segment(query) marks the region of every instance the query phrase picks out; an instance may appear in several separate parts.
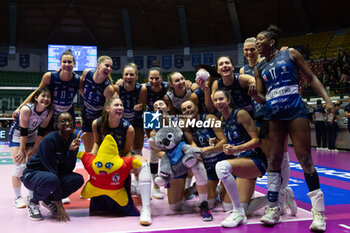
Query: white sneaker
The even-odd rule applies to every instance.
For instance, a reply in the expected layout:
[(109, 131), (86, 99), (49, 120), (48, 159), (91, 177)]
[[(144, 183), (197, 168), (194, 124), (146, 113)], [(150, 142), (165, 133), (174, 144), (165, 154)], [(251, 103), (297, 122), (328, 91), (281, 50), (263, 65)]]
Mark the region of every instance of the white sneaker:
[(235, 209), (234, 209), (231, 214), (227, 217), (226, 218), (225, 220), (221, 222), (221, 226), (223, 227), (230, 228), (238, 227), (236, 226), (243, 224), (247, 224), (247, 220), (246, 216)]
[(23, 200), (22, 196), (18, 196), (18, 197), (14, 199), (14, 206), (17, 208), (25, 208), (27, 206), (25, 201)]
[(151, 212), (150, 207), (149, 205), (141, 209), (140, 215), (140, 219), (139, 221), (141, 225), (146, 226), (147, 226), (151, 225), (152, 222), (151, 217)]
[(276, 207), (270, 208), (272, 207), (267, 207), (265, 208), (265, 212), (261, 219), (261, 222), (268, 225), (274, 225), (281, 222), (281, 212), (278, 206)]
[(70, 204), (71, 202), (69, 198), (67, 197), (68, 198), (63, 198), (62, 200), (62, 204)]
[(42, 220), (42, 216), (40, 210), (39, 205), (35, 204), (31, 202), (29, 202), (27, 207), (28, 213), (28, 218), (33, 221), (38, 221)]
[(285, 203), (288, 207), (290, 209), (291, 213), (292, 216), (296, 216), (298, 209), (296, 202), (294, 198), (294, 194), (292, 189), (291, 188), (287, 186), (284, 190), (285, 190)]
[(313, 219), (313, 221), (309, 228), (312, 231), (318, 232), (322, 231), (323, 233), (326, 229), (325, 215), (321, 212), (315, 211), (317, 210), (312, 209)]
[(163, 199), (164, 197), (164, 196), (161, 192), (159, 186), (156, 186), (156, 184), (153, 188), (152, 193), (152, 197), (156, 199)]

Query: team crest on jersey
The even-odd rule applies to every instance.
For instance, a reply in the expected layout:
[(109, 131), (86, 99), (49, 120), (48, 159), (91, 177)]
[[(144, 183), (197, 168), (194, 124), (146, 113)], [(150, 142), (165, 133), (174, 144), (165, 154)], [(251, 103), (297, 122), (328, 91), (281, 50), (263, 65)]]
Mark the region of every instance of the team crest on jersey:
[(282, 72), (287, 72), (287, 67), (285, 66), (281, 66)]
[(114, 174), (112, 178), (112, 181), (115, 182), (119, 182), (120, 178), (119, 174)]

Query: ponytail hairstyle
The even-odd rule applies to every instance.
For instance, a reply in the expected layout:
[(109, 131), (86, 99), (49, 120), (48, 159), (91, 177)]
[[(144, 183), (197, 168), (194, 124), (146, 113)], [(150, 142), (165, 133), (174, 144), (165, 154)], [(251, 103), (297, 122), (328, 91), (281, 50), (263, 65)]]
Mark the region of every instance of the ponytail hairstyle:
[[(97, 61), (97, 64), (100, 64), (106, 60), (108, 60), (112, 61), (112, 65), (113, 63), (113, 61), (111, 57), (104, 55), (102, 56), (100, 56)], [(113, 81), (111, 75), (112, 74), (108, 74), (108, 78), (111, 83), (112, 85), (113, 83)]]
[(177, 73), (180, 73), (182, 75), (180, 72), (175, 71), (175, 72), (170, 73), (168, 76), (169, 87), (168, 90), (171, 91), (173, 90), (173, 88), (171, 84), (172, 82), (172, 76)]
[(125, 65), (123, 70), (123, 74), (125, 69), (130, 67), (134, 69), (135, 71), (136, 76), (138, 76), (138, 72), (137, 65), (134, 63), (129, 63)]
[(279, 40), (279, 37), (281, 33), (281, 31), (276, 25), (272, 25), (271, 23), (267, 29), (262, 31), (261, 33), (263, 33), (268, 37), (269, 37), (270, 40), (274, 40), (275, 41), (274, 46), (276, 48), (277, 48)]
[(148, 77), (152, 71), (157, 71), (159, 74), (161, 78), (163, 78), (162, 75), (160, 67), (156, 66), (154, 66), (150, 68), (148, 73)]
[(71, 49), (66, 50), (64, 53), (63, 52), (60, 58), (61, 62), (62, 61), (62, 57), (65, 55), (70, 56), (72, 56), (74, 64), (75, 64), (75, 58), (73, 53)]

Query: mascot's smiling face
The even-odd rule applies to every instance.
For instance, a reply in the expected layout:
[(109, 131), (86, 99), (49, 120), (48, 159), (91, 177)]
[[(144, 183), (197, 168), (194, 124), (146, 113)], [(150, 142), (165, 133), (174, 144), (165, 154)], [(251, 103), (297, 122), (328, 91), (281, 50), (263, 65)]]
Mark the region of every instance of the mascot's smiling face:
[(115, 171), (121, 167), (124, 161), (120, 158), (117, 145), (114, 139), (111, 135), (107, 135), (104, 139), (100, 146), (96, 156), (92, 164), (94, 172), (98, 175), (107, 175)]

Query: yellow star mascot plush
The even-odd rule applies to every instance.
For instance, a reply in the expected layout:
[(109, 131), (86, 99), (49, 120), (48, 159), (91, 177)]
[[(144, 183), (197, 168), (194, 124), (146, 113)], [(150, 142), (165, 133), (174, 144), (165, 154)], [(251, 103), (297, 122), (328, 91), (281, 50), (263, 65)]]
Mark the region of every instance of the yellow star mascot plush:
[[(139, 168), (141, 166), (141, 162), (137, 159), (130, 157), (120, 157), (117, 144), (111, 135), (107, 135), (104, 139), (100, 146), (96, 156), (86, 152), (79, 152), (77, 156), (82, 162), (85, 168), (91, 177), (82, 190), (81, 195), (84, 198), (92, 198), (90, 204), (90, 212), (105, 211), (111, 211), (120, 214), (131, 216), (138, 216), (139, 212), (134, 205), (129, 191), (130, 185), (130, 170)], [(128, 188), (128, 191), (124, 186), (125, 184)]]

